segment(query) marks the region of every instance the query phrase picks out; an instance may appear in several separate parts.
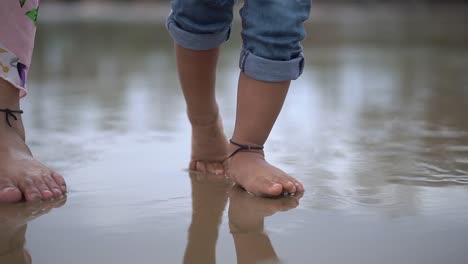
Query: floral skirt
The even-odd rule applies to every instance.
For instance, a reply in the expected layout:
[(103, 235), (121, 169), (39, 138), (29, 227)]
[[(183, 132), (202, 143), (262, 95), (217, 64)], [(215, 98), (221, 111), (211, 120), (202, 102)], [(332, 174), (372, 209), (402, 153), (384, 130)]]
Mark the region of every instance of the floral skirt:
[(26, 96), (26, 81), (33, 51), (39, 5), (40, 0), (0, 0), (0, 78), (4, 79), (20, 90), (21, 97)]

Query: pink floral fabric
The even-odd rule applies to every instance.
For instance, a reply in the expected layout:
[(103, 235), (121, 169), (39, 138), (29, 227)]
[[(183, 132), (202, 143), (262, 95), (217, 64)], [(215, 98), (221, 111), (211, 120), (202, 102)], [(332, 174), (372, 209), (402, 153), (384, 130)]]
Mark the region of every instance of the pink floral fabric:
[(31, 61), (34, 44), (37, 20), (39, 9), (39, 4), (40, 0), (0, 0), (0, 77), (6, 80), (19, 89), (21, 97), (26, 96), (26, 85), (27, 75)]

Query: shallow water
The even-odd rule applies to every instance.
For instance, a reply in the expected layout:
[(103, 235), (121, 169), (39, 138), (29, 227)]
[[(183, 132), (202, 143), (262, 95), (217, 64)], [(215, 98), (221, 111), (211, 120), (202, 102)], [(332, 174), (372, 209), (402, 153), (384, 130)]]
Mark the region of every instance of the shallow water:
[[(66, 177), (70, 190), (67, 199), (45, 204), (0, 206), (0, 225), (3, 230), (0, 248), (0, 263), (26, 263), (30, 257), (33, 263), (234, 263), (277, 263), (466, 263), (468, 259), (468, 169), (468, 46), (461, 42), (432, 43), (415, 37), (391, 43), (383, 41), (330, 40), (314, 46), (313, 39), (306, 43), (307, 66), (304, 75), (293, 84), (283, 111), (266, 147), (267, 158), (303, 182), (307, 191), (301, 198), (261, 199), (246, 195), (222, 178), (188, 173), (190, 128), (186, 120), (184, 103), (179, 90), (170, 39), (162, 28), (114, 25), (46, 25), (39, 33), (30, 85), (30, 95), (23, 102), (29, 143), (37, 157), (58, 170)], [(232, 133), (234, 119), (239, 39), (234, 37), (225, 47), (219, 64), (218, 97), (228, 136)]]

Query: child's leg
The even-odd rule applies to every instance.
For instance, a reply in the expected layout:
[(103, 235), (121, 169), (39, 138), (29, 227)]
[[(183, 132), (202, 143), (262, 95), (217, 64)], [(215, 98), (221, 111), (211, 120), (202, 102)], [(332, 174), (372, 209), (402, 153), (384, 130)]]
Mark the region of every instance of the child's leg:
[[(267, 0), (261, 1), (247, 0), (241, 11), (243, 22), (243, 30), (242, 34), (244, 45), (240, 63), (242, 72), (239, 81), (236, 126), (233, 138), (234, 142), (244, 145), (263, 146), (272, 128), (281, 109), (289, 87), (290, 81), (299, 77), (302, 71), (303, 63), (300, 42), (305, 36), (303, 22), (308, 18), (310, 9), (310, 0), (297, 1)], [(265, 161), (262, 150), (248, 150), (238, 152), (228, 160), (229, 174), (237, 183), (253, 194), (258, 195), (275, 196), (284, 192), (293, 193), (297, 191), (302, 192), (304, 187), (295, 179)], [(230, 148), (231, 153), (238, 149), (237, 145), (231, 143)]]
[(192, 146), (191, 161), (189, 166), (190, 170), (205, 171), (212, 173), (224, 173), (222, 162), (226, 158), (227, 150), (227, 139), (224, 133), (221, 119), (215, 97), (215, 83), (216, 67), (219, 51), (217, 48), (206, 51), (196, 51), (184, 48), (182, 46), (176, 45), (177, 62), (181, 85), (187, 105), (187, 113), (192, 126)]
[(19, 101), (20, 97), (25, 95), (26, 74), (29, 66), (34, 43), (35, 25), (37, 16), (38, 0), (24, 1), (0, 1), (0, 202), (17, 202), (24, 198), (27, 201), (52, 198), (61, 196), (66, 190), (65, 183), (62, 177), (34, 159), (28, 147), (25, 143), (25, 136), (21, 116), (19, 112), (20, 105)]
[(232, 186), (231, 182), (226, 180), (225, 175), (219, 175), (191, 172), (190, 174), (192, 190), (192, 218), (188, 233), (188, 243), (185, 252), (184, 259), (184, 263), (202, 263), (207, 264), (216, 263), (216, 245), (218, 238), (219, 229), (228, 199), (228, 192)]
[(222, 163), (227, 153), (227, 140), (224, 134), (221, 120), (218, 112), (218, 108), (215, 97), (215, 90), (216, 68), (219, 50), (218, 48), (228, 37), (233, 16), (232, 11), (234, 0), (214, 1), (184, 0), (171, 0), (172, 12), (168, 20), (168, 29), (175, 41), (179, 78), (187, 105), (188, 116), (192, 126), (192, 155), (190, 165), (190, 170), (206, 171), (214, 173), (223, 173), (224, 169)]
[(252, 196), (241, 190), (240, 188), (234, 187), (229, 191), (229, 208), (228, 213), (230, 230), (234, 240), (237, 256), (237, 263), (282, 263), (279, 259), (268, 236), (264, 229), (265, 218), (278, 212), (285, 211), (295, 208), (299, 205), (300, 195), (292, 197), (287, 197), (287, 199), (265, 199)]

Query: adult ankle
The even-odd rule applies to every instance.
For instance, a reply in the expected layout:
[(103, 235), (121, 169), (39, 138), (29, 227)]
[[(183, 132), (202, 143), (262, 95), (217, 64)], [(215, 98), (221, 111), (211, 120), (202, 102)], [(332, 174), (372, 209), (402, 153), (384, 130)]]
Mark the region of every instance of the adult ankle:
[(4, 108), (3, 109), (7, 108), (16, 110), (19, 109), (20, 105), (19, 100), (20, 102), (19, 90), (12, 85), (8, 82), (1, 78), (0, 79), (0, 108)]

